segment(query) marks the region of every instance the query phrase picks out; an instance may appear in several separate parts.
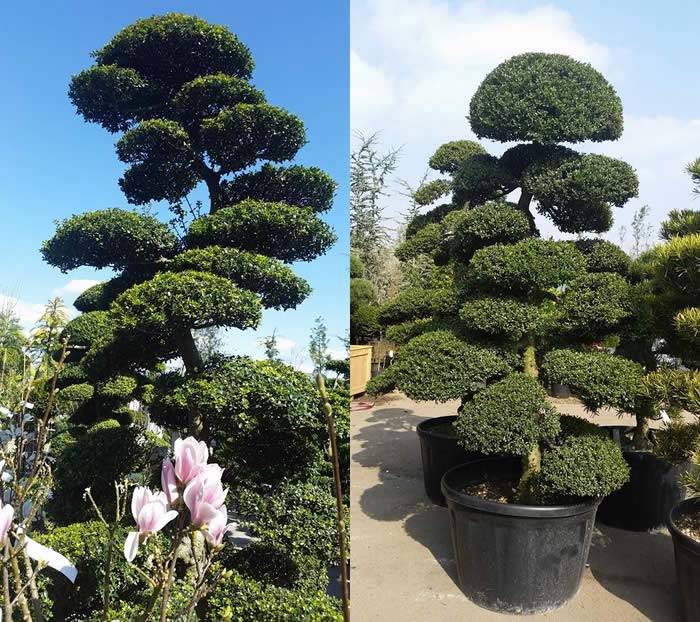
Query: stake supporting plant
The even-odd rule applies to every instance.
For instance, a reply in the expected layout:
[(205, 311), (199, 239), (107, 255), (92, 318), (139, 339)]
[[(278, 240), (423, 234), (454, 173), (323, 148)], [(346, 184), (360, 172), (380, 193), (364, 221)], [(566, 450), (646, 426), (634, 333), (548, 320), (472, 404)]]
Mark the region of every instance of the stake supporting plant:
[(323, 409), (326, 416), (330, 441), (334, 474), (337, 517), (338, 537), (340, 552), (341, 579), (342, 583), (341, 590), (344, 621), (349, 622), (350, 618), (349, 591), (349, 586), (347, 564), (347, 552), (345, 538), (345, 513), (343, 501), (339, 456), (337, 446), (337, 440), (332, 409), (326, 389), (323, 375), (319, 373), (316, 377), (317, 384), (323, 404)]

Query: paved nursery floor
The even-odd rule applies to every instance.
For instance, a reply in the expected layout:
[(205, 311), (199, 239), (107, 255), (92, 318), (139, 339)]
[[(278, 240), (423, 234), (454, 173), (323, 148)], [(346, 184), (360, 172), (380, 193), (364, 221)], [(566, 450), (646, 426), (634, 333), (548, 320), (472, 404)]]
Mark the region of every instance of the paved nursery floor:
[[(565, 622), (636, 622), (640, 621), (669, 622), (678, 620), (672, 543), (668, 532), (632, 533), (605, 527), (596, 529), (589, 559), (590, 567), (585, 573), (580, 591), (573, 601), (559, 610), (544, 615), (519, 617), (501, 615), (479, 608), (464, 597), (457, 586), (446, 509), (432, 505), (424, 495), (416, 425), (425, 418), (456, 413), (457, 402), (438, 405), (412, 402), (399, 393), (383, 397), (371, 410), (352, 412), (351, 530), (352, 544), (352, 617), (362, 622), (382, 621), (403, 622), (487, 622), (507, 619), (542, 620)], [(576, 400), (554, 400), (560, 411), (585, 416), (584, 410)], [(627, 423), (632, 418), (620, 418), (612, 412), (596, 417), (598, 423)]]

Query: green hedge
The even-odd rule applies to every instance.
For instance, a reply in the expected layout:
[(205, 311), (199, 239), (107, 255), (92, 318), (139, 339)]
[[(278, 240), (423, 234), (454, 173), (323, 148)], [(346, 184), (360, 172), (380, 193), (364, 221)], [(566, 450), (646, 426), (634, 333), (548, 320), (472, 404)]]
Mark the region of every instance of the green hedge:
[(323, 592), (304, 590), (295, 591), (260, 583), (254, 580), (246, 578), (235, 572), (231, 577), (227, 578), (220, 582), (208, 599), (205, 618), (206, 622), (295, 622), (299, 621), (310, 622), (342, 622), (343, 617), (337, 599), (328, 596)]

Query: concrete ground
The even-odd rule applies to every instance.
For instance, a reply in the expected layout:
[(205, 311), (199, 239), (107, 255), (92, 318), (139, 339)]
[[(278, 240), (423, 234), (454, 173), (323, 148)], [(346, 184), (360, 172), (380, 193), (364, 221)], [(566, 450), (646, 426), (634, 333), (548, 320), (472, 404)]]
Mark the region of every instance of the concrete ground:
[[(471, 603), (458, 588), (446, 508), (432, 505), (424, 494), (416, 424), (427, 418), (456, 413), (458, 403), (436, 404), (414, 402), (395, 392), (379, 400), (371, 410), (351, 412), (351, 458), (352, 619), (361, 622), (458, 622), (486, 622), (510, 619), (568, 622), (674, 622), (679, 620), (672, 541), (668, 532), (634, 533), (600, 526), (596, 528), (586, 570), (579, 593), (571, 602), (556, 611), (534, 616), (508, 616), (487, 611)], [(561, 412), (586, 416), (577, 400), (553, 400)], [(621, 418), (613, 413), (603, 413), (594, 418), (599, 424), (632, 423), (631, 418)]]

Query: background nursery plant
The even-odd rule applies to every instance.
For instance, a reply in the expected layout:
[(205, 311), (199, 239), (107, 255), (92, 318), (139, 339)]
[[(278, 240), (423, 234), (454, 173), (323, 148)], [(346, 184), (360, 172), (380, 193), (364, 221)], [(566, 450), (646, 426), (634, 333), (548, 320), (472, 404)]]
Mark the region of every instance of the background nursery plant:
[[(63, 425), (54, 442), (56, 493), (47, 510), (58, 526), (43, 536), (60, 551), (71, 551), (80, 572), (75, 590), (67, 593), (58, 577), (47, 587), (62, 615), (84, 619), (103, 609), (108, 619), (142, 615), (152, 588), (144, 575), (121, 559), (112, 561), (108, 609), (105, 604), (103, 568), (114, 537), (125, 537), (125, 522), (110, 519), (119, 511), (113, 484), (127, 480), (152, 488), (157, 485), (161, 459), (171, 445), (146, 420), (213, 445), (242, 526), (256, 539), (244, 549), (226, 548), (215, 563), (219, 579), (195, 608), (200, 620), (276, 619), (283, 614), (292, 618), (333, 619), (341, 617), (339, 600), (327, 596), (328, 568), (339, 563), (333, 481), (325, 419), (318, 391), (308, 376), (277, 361), (216, 354), (205, 359), (196, 340), (198, 330), (214, 327), (256, 328), (264, 308), (293, 309), (309, 295), (310, 287), (288, 264), (315, 259), (333, 244), (336, 236), (320, 216), (332, 206), (336, 183), (317, 167), (289, 164), (306, 141), (302, 120), (270, 103), (250, 81), (254, 63), (249, 49), (229, 30), (190, 16), (173, 13), (136, 21), (94, 54), (95, 64), (73, 77), (68, 93), (80, 116), (120, 135), (116, 145), (118, 158), (128, 166), (119, 182), (128, 202), (142, 207), (161, 200), (171, 212), (167, 223), (154, 216), (165, 210), (112, 208), (75, 215), (58, 224), (55, 235), (41, 247), (45, 261), (65, 272), (81, 266), (114, 269), (116, 276), (85, 291), (74, 303), (82, 313), (65, 327), (68, 349), (59, 392)], [(343, 474), (348, 474), (349, 398), (344, 385), (329, 390), (337, 425)], [(177, 553), (169, 598), (175, 607), (193, 600), (186, 578), (196, 560)], [(191, 204), (188, 195), (198, 184), (207, 188), (207, 205)], [(175, 358), (183, 361), (182, 371), (164, 366)], [(160, 547), (160, 536), (149, 538), (146, 547)], [(81, 499), (89, 485), (93, 504)], [(108, 522), (96, 521), (95, 505)]]

